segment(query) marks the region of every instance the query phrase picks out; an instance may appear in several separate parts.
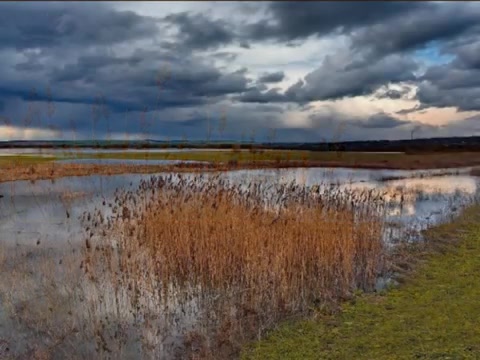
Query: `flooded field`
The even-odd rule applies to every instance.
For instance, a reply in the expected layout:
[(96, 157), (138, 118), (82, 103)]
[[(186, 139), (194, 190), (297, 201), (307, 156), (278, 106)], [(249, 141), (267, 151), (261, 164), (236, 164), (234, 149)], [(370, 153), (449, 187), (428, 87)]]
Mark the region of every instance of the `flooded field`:
[[(263, 184), (289, 183), (293, 181), (301, 185), (311, 186), (318, 185), (326, 186), (334, 185), (338, 188), (359, 191), (373, 189), (389, 197), (390, 207), (387, 214), (389, 221), (402, 223), (409, 228), (424, 228), (455, 212), (478, 192), (479, 178), (468, 175), (469, 168), (459, 169), (414, 171), (392, 170), (372, 170), (333, 168), (310, 168), (304, 169), (261, 170), (242, 170), (227, 172), (221, 175), (233, 183), (244, 183), (257, 182)], [(135, 188), (142, 179), (148, 179), (152, 175), (130, 175), (71, 177), (33, 182), (23, 181), (0, 183), (0, 190), (0, 225), (2, 241), (10, 243), (36, 244), (37, 239), (61, 247), (66, 239), (74, 242), (80, 229), (77, 218), (81, 213), (101, 205), (102, 199), (110, 199), (117, 188)], [(403, 196), (403, 202), (398, 201)]]
[[(53, 304), (64, 298), (65, 308), (58, 309), (58, 314), (73, 313), (66, 330), (53, 337), (61, 337), (81, 326), (82, 315), (96, 313), (96, 320), (88, 319), (88, 326), (99, 326), (99, 315), (117, 319), (121, 315), (124, 340), (119, 346), (111, 332), (110, 343), (116, 343), (125, 358), (134, 358), (143, 345), (143, 351), (151, 345), (162, 358), (174, 358), (175, 352), (186, 340), (180, 336), (183, 330), (194, 331), (204, 305), (213, 306), (212, 298), (204, 299), (204, 294), (196, 289), (184, 294), (185, 298), (170, 294), (166, 298), (142, 288), (142, 297), (137, 300), (142, 308), (141, 316), (146, 317), (151, 311), (167, 313), (169, 321), (160, 325), (168, 336), (160, 338), (148, 327), (132, 313), (128, 280), (120, 280), (122, 291), (108, 282), (86, 284), (82, 277), (85, 243), (86, 239), (97, 236), (92, 230), (96, 214), (101, 212), (101, 218), (111, 216), (118, 210), (124, 217), (134, 211), (130, 205), (145, 201), (144, 193), (137, 190), (144, 188), (146, 194), (156, 190), (152, 175), (127, 175), (70, 177), (44, 181), (16, 181), (0, 183), (0, 239), (1, 243), (0, 264), (4, 263), (4, 274), (11, 274), (2, 284), (0, 303), (0, 340), (7, 341), (13, 352), (20, 353), (30, 338), (46, 327), (60, 329), (58, 323), (41, 314), (52, 306), (50, 302), (41, 303), (38, 313), (28, 314), (34, 324), (19, 323), (10, 313), (19, 314), (32, 304), (32, 296), (46, 296), (46, 289), (56, 296)], [(312, 193), (327, 200), (341, 199), (346, 204), (345, 211), (365, 212), (364, 204), (371, 205), (377, 198), (382, 204), (381, 240), (389, 246), (403, 240), (421, 241), (421, 230), (439, 222), (447, 220), (472, 201), (480, 191), (480, 178), (469, 175), (469, 168), (416, 171), (386, 170), (364, 170), (341, 168), (301, 168), (276, 170), (242, 170), (205, 175), (199, 180), (207, 184), (210, 177), (237, 188), (239, 193), (246, 194), (253, 192), (269, 199), (265, 204), (273, 209), (292, 193), (298, 193), (300, 198)], [(157, 174), (160, 178), (169, 176), (172, 185), (166, 187), (171, 202), (181, 204), (192, 196), (183, 194), (182, 186), (192, 193), (207, 186), (195, 184), (197, 175), (187, 174), (171, 178), (168, 174)], [(101, 345), (101, 339), (94, 344), (76, 335), (71, 341), (85, 356), (113, 351), (93, 349)], [(137, 335), (133, 324), (145, 327), (141, 340), (133, 337)], [(147, 278), (149, 288), (162, 287), (158, 279)], [(23, 284), (13, 292), (9, 290), (15, 282)], [(96, 333), (94, 328), (84, 328), (84, 334)], [(361, 231), (372, 231), (374, 237), (375, 228), (366, 228)], [(176, 324), (175, 331), (166, 324)], [(174, 214), (171, 221), (179, 220)], [(110, 326), (118, 329), (119, 323)], [(103, 266), (101, 260), (96, 266)], [(218, 206), (213, 201), (210, 206)], [(220, 212), (211, 216), (221, 216)], [(119, 198), (126, 199), (122, 204)], [(86, 296), (87, 302), (81, 301)]]

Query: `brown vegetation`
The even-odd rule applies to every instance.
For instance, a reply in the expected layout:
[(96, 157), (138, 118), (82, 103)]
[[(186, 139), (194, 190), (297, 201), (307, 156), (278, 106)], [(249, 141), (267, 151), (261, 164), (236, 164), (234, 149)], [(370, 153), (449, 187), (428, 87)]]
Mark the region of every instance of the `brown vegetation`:
[[(222, 171), (241, 169), (280, 168), (313, 167), (342, 167), (376, 169), (428, 169), (476, 166), (480, 165), (480, 153), (456, 153), (426, 154), (385, 156), (380, 156), (376, 159), (362, 154), (346, 153), (339, 153), (338, 157), (333, 155), (322, 160), (311, 160), (307, 158), (303, 160), (265, 160), (245, 161), (241, 162), (234, 159), (226, 162), (198, 163), (181, 163), (174, 165), (137, 165), (129, 164), (113, 165), (65, 164), (46, 161), (38, 163), (0, 163), (0, 182), (19, 180), (32, 180), (53, 179), (68, 176), (111, 175), (129, 173), (189, 172)], [(473, 172), (478, 174), (478, 168)]]
[[(8, 349), (12, 358), (51, 358), (53, 354), (74, 359), (89, 358), (233, 358), (246, 341), (259, 337), (282, 320), (307, 314), (319, 308), (334, 309), (341, 299), (349, 298), (358, 289), (371, 289), (384, 264), (383, 225), (381, 219), (383, 199), (370, 191), (356, 197), (346, 191), (334, 188), (306, 188), (295, 184), (268, 186), (260, 184), (231, 185), (210, 174), (202, 176), (182, 175), (152, 178), (131, 191), (117, 191), (114, 201), (104, 200), (102, 207), (82, 216), (85, 233), (84, 246), (46, 248), (38, 241), (26, 247), (0, 242), (0, 269), (5, 276), (0, 285), (0, 301), (8, 318), (1, 319), (12, 336), (0, 337), (0, 344)], [(67, 215), (69, 200), (82, 194), (64, 194)]]
[[(160, 178), (142, 182), (138, 191), (118, 193), (115, 202), (107, 205), (113, 213), (113, 218), (106, 218), (101, 210), (84, 216), (87, 228), (85, 268), (88, 277), (102, 289), (113, 288), (116, 296), (121, 293), (130, 300), (126, 313), (145, 320), (145, 325), (162, 334), (177, 334), (183, 356), (230, 358), (244, 342), (262, 334), (281, 320), (303, 314), (321, 305), (331, 305), (350, 296), (357, 289), (371, 289), (382, 267), (384, 251), (379, 213), (375, 205), (382, 201), (371, 196), (370, 203), (345, 202), (347, 194), (336, 192), (323, 193), (318, 189), (312, 192), (296, 185), (281, 186), (273, 191), (269, 201), (265, 188), (252, 184), (246, 188), (234, 187), (222, 182), (199, 177), (190, 180), (180, 177)], [(165, 345), (160, 335), (150, 339), (147, 347), (157, 355)]]
[(19, 180), (47, 180), (71, 176), (109, 175), (132, 173), (182, 172), (185, 171), (206, 171), (217, 168), (216, 166), (205, 164), (201, 165), (195, 164), (163, 165), (130, 165), (126, 164), (120, 165), (105, 165), (83, 164), (65, 164), (50, 162), (44, 162), (44, 163), (24, 165), (23, 164), (15, 165), (8, 165), (0, 166), (0, 182), (14, 181)]

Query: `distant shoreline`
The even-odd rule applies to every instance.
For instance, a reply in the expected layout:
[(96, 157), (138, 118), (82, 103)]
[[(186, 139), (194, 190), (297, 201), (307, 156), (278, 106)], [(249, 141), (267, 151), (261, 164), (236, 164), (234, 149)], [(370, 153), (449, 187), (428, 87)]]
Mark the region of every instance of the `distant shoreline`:
[[(248, 160), (236, 162), (232, 161), (212, 161), (208, 163), (183, 163), (171, 165), (134, 165), (125, 163), (120, 165), (76, 164), (56, 162), (49, 159), (24, 156), (19, 156), (13, 161), (0, 158), (0, 182), (4, 182), (20, 180), (34, 181), (39, 180), (51, 180), (64, 177), (75, 176), (106, 175), (135, 174), (151, 174), (163, 172), (214, 172), (256, 169), (316, 168), (336, 168), (402, 170), (440, 169), (473, 167), (472, 175), (480, 175), (480, 157), (478, 153), (464, 153), (458, 154), (454, 153), (427, 155), (391, 155), (375, 156), (379, 159), (357, 158), (354, 154), (350, 153), (349, 157), (318, 160), (300, 160), (280, 161), (262, 160), (252, 161)], [(188, 152), (181, 154), (188, 156)]]
[(297, 142), (277, 142), (213, 141), (168, 141), (146, 140), (130, 141), (108, 140), (56, 141), (26, 141), (20, 140), (0, 141), (0, 149), (32, 148), (47, 149), (57, 148), (72, 149), (90, 148), (95, 149), (173, 149), (180, 148), (203, 149), (265, 149), (288, 150), (327, 151), (380, 152), (418, 152), (459, 151), (480, 151), (480, 135), (470, 137), (423, 138), (404, 140), (348, 141), (307, 143)]

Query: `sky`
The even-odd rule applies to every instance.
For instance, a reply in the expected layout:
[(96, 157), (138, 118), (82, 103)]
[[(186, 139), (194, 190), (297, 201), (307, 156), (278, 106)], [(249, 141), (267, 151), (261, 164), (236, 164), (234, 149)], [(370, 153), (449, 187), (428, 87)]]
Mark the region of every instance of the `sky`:
[(207, 2), (0, 2), (0, 140), (99, 139), (222, 140), (309, 142), (394, 139), (480, 135), (480, 2)]

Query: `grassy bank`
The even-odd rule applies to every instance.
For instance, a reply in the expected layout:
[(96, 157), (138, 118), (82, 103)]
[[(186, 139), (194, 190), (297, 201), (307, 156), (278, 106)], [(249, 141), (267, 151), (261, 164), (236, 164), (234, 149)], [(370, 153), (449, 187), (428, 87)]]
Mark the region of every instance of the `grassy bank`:
[(371, 168), (388, 168), (409, 169), (455, 167), (480, 165), (480, 154), (467, 152), (459, 153), (417, 153), (413, 154), (393, 153), (333, 152), (291, 151), (273, 150), (266, 150), (262, 151), (195, 151), (166, 153), (144, 152), (131, 153), (127, 152), (88, 154), (80, 154), (79, 157), (86, 158), (119, 159), (181, 160), (205, 161), (217, 163), (237, 164), (247, 166), (253, 163), (261, 163), (265, 166), (282, 166), (289, 163), (303, 164), (305, 166), (337, 166)]
[[(400, 154), (350, 153), (295, 151), (271, 151), (267, 150), (261, 152), (239, 151), (196, 151), (180, 153), (126, 152), (115, 153), (81, 154), (73, 152), (67, 152), (50, 157), (44, 157), (32, 155), (24, 155), (0, 157), (0, 182), (18, 180), (36, 180), (53, 179), (67, 176), (110, 175), (129, 173), (153, 173), (175, 171), (181, 172), (186, 171), (200, 172), (205, 171), (221, 171), (242, 169), (314, 167), (343, 167), (373, 169), (427, 169), (460, 167), (480, 165), (480, 153), (449, 153), (427, 154)], [(112, 165), (72, 164), (58, 163), (53, 160), (72, 158), (94, 159), (157, 160), (185, 160), (204, 161), (209, 162), (204, 164), (156, 165), (121, 164)], [(479, 167), (471, 173), (478, 176)]]
[(161, 165), (133, 165), (129, 164), (111, 165), (79, 164), (69, 164), (55, 163), (54, 161), (26, 162), (2, 164), (0, 161), (0, 182), (23, 180), (35, 181), (40, 180), (50, 180), (64, 177), (73, 176), (108, 175), (131, 174), (147, 174), (165, 172), (203, 172), (215, 170), (227, 170), (227, 166), (218, 166), (205, 164), (200, 166), (195, 164)]
[(47, 163), (56, 160), (57, 158), (53, 156), (50, 157), (34, 155), (13, 155), (11, 156), (0, 156), (0, 168), (5, 167), (10, 167), (30, 165), (36, 164)]
[[(452, 359), (478, 359), (480, 355), (480, 305), (478, 301), (480, 294), (480, 206), (466, 210), (463, 216), (452, 224), (443, 225), (428, 232), (427, 236), (431, 241), (427, 248), (415, 256), (419, 261), (414, 272), (408, 276), (403, 284), (382, 294), (364, 295), (343, 306), (341, 313), (329, 316), (320, 316), (315, 320), (285, 324), (269, 335), (266, 340), (255, 343), (244, 352), (243, 359)], [(442, 243), (440, 247), (432, 245)]]
[(231, 162), (246, 163), (258, 161), (277, 161), (281, 162), (290, 161), (314, 161), (325, 160), (325, 161), (342, 159), (345, 161), (350, 161), (354, 160), (359, 161), (393, 159), (403, 155), (394, 153), (390, 154), (343, 153), (331, 152), (293, 151), (287, 150), (260, 150), (250, 151), (244, 150), (233, 151), (226, 150), (222, 151), (196, 151), (174, 152), (107, 152), (95, 154), (79, 154), (79, 157), (87, 158), (116, 159), (137, 159), (184, 160), (218, 162), (222, 162), (226, 163)]

